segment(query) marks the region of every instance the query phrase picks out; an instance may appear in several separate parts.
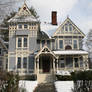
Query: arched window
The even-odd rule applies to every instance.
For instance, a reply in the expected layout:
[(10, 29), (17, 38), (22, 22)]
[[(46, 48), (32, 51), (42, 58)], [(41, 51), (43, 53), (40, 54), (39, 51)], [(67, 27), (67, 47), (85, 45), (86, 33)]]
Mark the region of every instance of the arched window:
[(68, 44), (65, 48), (65, 50), (71, 50), (73, 48), (69, 45)]

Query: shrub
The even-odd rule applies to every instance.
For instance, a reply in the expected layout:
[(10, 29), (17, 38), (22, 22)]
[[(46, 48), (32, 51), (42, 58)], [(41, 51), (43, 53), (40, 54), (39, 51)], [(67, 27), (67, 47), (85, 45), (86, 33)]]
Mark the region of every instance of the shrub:
[(67, 75), (56, 75), (56, 79), (61, 81), (65, 81), (72, 80), (72, 77)]
[(74, 81), (74, 88), (73, 92), (92, 92), (90, 91), (92, 88), (92, 71), (76, 71), (78, 72), (73, 72), (71, 73), (73, 81)]
[(33, 81), (37, 80), (37, 76), (34, 74), (32, 75), (20, 76), (20, 80), (29, 80)]

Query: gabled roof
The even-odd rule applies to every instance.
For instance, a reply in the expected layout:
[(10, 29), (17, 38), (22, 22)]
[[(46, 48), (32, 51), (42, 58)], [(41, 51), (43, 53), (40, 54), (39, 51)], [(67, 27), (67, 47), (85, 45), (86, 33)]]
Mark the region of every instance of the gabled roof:
[[(73, 27), (84, 37), (86, 35), (75, 25), (69, 17), (67, 17), (67, 18), (57, 29), (53, 35), (54, 36), (58, 35), (57, 34), (58, 32), (59, 34), (59, 32), (67, 22), (70, 22)], [(63, 34), (62, 33), (62, 35), (63, 35)]]
[(25, 2), (23, 5), (14, 17), (9, 20), (8, 22), (32, 22), (30, 21), (34, 22), (38, 21), (32, 14), (26, 4)]
[(37, 54), (35, 57), (36, 59), (39, 55), (44, 54), (50, 54), (54, 56), (56, 58), (57, 58), (53, 52), (45, 45)]

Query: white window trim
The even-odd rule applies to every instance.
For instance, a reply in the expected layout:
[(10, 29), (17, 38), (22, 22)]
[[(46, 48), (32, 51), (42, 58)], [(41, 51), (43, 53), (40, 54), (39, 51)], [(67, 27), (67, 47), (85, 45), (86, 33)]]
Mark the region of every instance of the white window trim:
[[(73, 48), (74, 49), (77, 50), (76, 49), (80, 49), (79, 48), (78, 43), (78, 40), (79, 39), (73, 39), (73, 44), (72, 42)], [(74, 48), (74, 40), (76, 40), (77, 42), (77, 48)]]
[[(28, 48), (29, 46), (29, 42), (28, 44), (29, 40), (28, 37), (16, 37), (16, 48)], [(22, 40), (22, 46), (20, 47), (18, 47), (18, 38), (21, 38)], [(27, 38), (27, 47), (24, 47), (24, 38)]]
[[(63, 39), (58, 39), (58, 48), (62, 50), (64, 49), (64, 41)], [(60, 48), (60, 40), (62, 40), (63, 42), (63, 48)]]
[[(29, 60), (28, 55), (16, 55), (16, 70), (21, 70), (21, 72), (22, 74), (23, 72), (22, 71), (25, 70), (27, 70), (28, 73), (28, 64)], [(26, 57), (27, 59), (27, 68), (23, 68), (23, 58)], [(21, 68), (17, 68), (18, 58), (19, 57), (21, 57)]]

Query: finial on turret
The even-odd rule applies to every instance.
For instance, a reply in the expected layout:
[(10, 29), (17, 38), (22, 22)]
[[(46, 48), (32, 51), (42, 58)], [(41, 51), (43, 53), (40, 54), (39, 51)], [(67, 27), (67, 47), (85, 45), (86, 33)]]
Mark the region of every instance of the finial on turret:
[(26, 3), (26, 0), (24, 0), (24, 3)]

